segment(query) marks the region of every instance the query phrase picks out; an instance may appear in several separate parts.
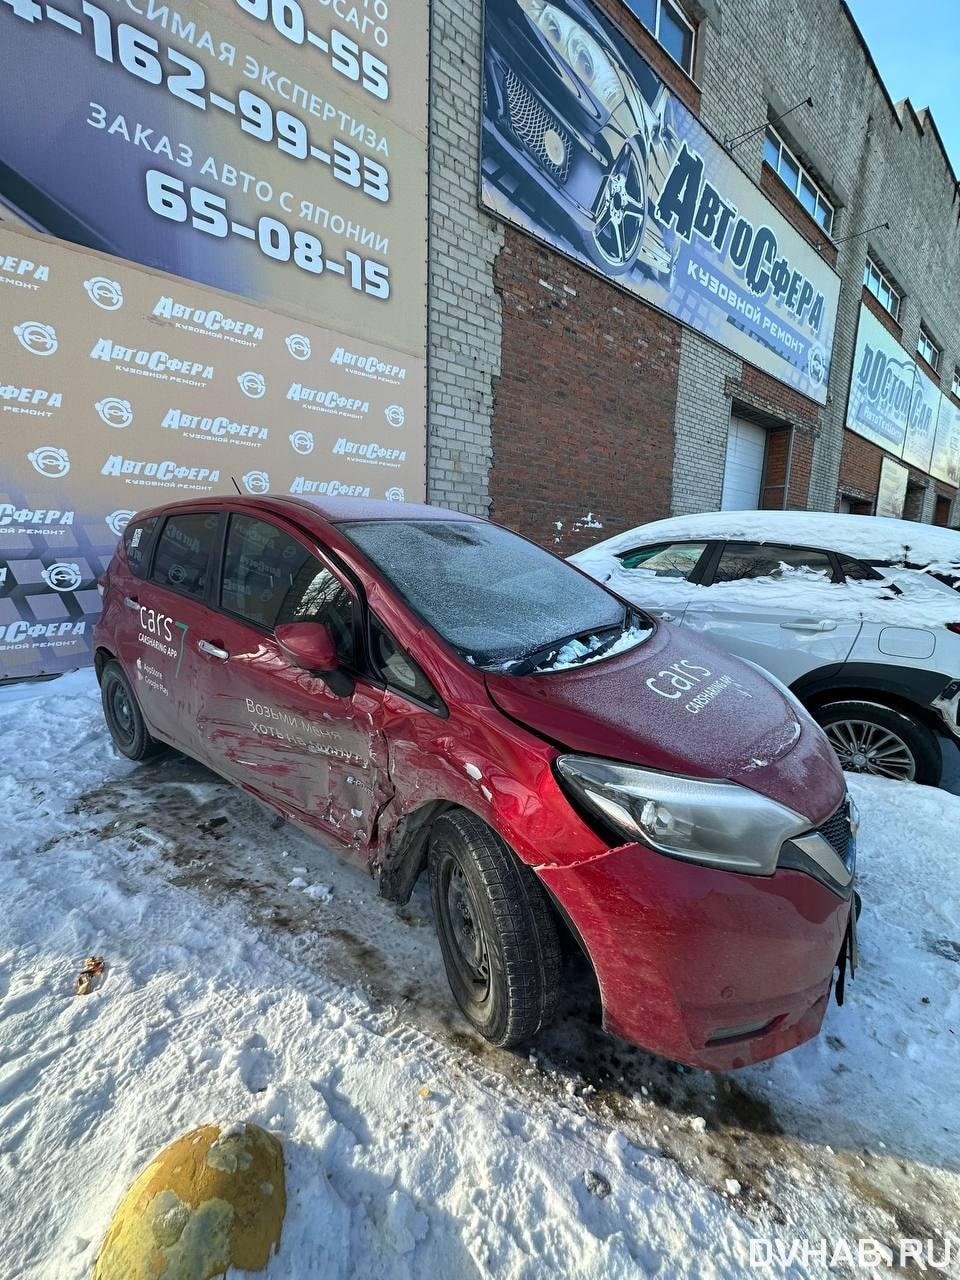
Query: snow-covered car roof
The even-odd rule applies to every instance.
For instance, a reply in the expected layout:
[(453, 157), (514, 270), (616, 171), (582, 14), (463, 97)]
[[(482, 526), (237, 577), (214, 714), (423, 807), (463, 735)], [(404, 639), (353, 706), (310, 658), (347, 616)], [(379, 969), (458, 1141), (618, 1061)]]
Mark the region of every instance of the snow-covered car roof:
[[(728, 512), (724, 511), (669, 518), (642, 525), (587, 549), (587, 555), (602, 550), (614, 556), (637, 547), (671, 539), (724, 539), (782, 543), (833, 550), (872, 562), (926, 566), (943, 571), (960, 573), (960, 531), (891, 518), (820, 512), (768, 511)], [(578, 555), (570, 558), (585, 568)]]

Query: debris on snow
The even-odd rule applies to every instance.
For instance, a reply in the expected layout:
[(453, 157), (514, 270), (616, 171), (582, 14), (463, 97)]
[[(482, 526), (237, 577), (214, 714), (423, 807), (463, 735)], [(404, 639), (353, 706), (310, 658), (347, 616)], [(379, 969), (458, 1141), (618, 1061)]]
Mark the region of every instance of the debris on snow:
[(602, 1200), (611, 1194), (611, 1185), (608, 1179), (601, 1174), (593, 1170), (589, 1170), (584, 1173), (583, 1178), (587, 1190), (593, 1195)]

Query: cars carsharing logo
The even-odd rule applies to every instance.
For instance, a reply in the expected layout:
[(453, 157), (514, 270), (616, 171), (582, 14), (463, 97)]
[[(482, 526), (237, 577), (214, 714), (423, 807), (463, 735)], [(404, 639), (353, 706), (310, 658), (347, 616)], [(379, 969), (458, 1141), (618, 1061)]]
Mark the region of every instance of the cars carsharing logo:
[(79, 587), (83, 579), (83, 575), (79, 565), (73, 562), (56, 562), (41, 571), (41, 578), (51, 589), (62, 593), (74, 591)]
[(242, 482), (248, 493), (253, 494), (263, 494), (268, 492), (270, 486), (269, 475), (266, 471), (254, 470), (245, 474), (242, 478)]
[(34, 469), (40, 474), (48, 478), (60, 478), (66, 475), (70, 469), (70, 461), (66, 449), (45, 445), (39, 447), (35, 450), (28, 452), (27, 457)]
[(264, 396), (266, 389), (265, 379), (261, 373), (253, 371), (245, 371), (238, 376), (237, 380), (241, 390), (247, 397), (258, 399)]
[(22, 347), (32, 354), (43, 357), (53, 355), (58, 347), (58, 341), (55, 329), (50, 325), (34, 321), (28, 321), (13, 326), (14, 333)]
[(125, 428), (133, 422), (133, 414), (132, 407), (129, 401), (115, 397), (107, 397), (96, 403), (95, 408), (100, 418), (106, 425), (116, 428)]
[(91, 301), (104, 310), (113, 311), (118, 309), (123, 305), (124, 297), (120, 283), (102, 276), (96, 276), (85, 280), (83, 286)]

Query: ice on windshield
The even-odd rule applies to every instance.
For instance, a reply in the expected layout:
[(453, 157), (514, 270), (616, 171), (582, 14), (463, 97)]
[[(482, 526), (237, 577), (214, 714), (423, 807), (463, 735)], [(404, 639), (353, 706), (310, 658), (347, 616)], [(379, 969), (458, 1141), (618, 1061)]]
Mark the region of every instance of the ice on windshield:
[(618, 639), (633, 626), (634, 618), (619, 600), (554, 555), (500, 527), (481, 521), (429, 520), (351, 521), (338, 527), (393, 584), (415, 612), (479, 668), (504, 670), (552, 644), (599, 634), (604, 645)]

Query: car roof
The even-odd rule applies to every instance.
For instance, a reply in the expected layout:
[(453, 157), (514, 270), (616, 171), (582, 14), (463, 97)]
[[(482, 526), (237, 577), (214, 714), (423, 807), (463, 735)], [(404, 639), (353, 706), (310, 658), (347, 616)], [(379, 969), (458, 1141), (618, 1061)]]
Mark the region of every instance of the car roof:
[(263, 495), (213, 494), (161, 505), (139, 513), (138, 516), (159, 514), (226, 503), (234, 507), (247, 507), (255, 511), (290, 517), (302, 517), (305, 511), (331, 524), (376, 520), (448, 520), (480, 522), (481, 518), (444, 508), (430, 505), (362, 498), (334, 498), (267, 493)]
[(832, 550), (870, 561), (924, 565), (960, 566), (960, 531), (891, 518), (824, 512), (776, 511), (721, 511), (674, 517), (642, 525), (596, 545), (588, 550), (620, 554), (638, 547), (667, 540), (730, 540), (779, 543)]

